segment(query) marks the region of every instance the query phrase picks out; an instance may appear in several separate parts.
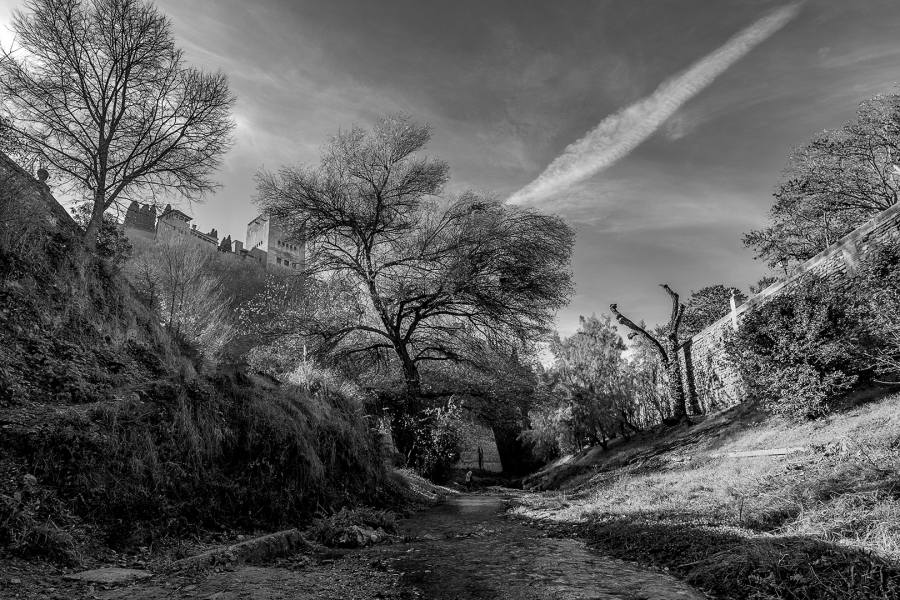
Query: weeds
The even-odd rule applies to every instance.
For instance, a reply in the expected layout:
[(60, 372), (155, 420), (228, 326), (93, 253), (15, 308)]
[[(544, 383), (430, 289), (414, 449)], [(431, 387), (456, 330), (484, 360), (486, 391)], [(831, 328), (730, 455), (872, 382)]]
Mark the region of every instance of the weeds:
[(333, 510), (351, 504), (385, 502), (397, 489), (391, 480), (359, 406), (354, 400), (332, 392), (310, 393), (291, 385), (265, 384), (242, 375), (218, 378), (207, 384), (161, 385), (117, 402), (65, 410), (34, 442), (32, 461), (36, 476), (56, 487), (80, 515), (103, 524), (113, 544), (147, 543), (161, 528), (171, 534), (203, 527), (276, 527), (299, 523), (317, 510)]

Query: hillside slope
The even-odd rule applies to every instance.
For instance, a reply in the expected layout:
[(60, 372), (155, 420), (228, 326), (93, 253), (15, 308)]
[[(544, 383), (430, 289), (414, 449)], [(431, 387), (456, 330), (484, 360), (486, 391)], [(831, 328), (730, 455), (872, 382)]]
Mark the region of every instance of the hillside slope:
[(160, 320), (139, 301), (113, 261), (85, 251), (78, 228), (49, 194), (49, 189), (0, 155), (0, 346), (0, 550), (23, 556), (41, 555), (64, 562), (77, 562), (100, 546), (134, 547), (201, 530), (265, 530), (304, 522), (315, 512), (328, 512), (348, 505), (385, 504), (399, 488), (386, 466), (378, 440), (365, 419), (361, 396), (325, 372), (310, 370), (292, 381), (281, 382), (235, 370), (206, 372), (190, 345), (172, 336), (158, 324)]
[[(857, 407), (821, 420), (799, 424), (768, 416), (752, 405), (740, 405), (693, 426), (647, 432), (605, 452), (596, 447), (554, 462), (526, 481), (526, 486), (550, 491), (519, 504), (513, 514), (547, 523), (547, 527), (577, 532), (606, 553), (670, 570), (722, 598), (896, 598), (900, 592), (900, 395)], [(747, 451), (793, 449), (785, 455), (746, 456)]]

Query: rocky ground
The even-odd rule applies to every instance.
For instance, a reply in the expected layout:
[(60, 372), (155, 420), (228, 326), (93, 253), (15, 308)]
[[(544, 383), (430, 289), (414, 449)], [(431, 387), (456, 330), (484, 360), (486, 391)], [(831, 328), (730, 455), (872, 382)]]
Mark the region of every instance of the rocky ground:
[[(699, 592), (664, 573), (643, 569), (632, 563), (603, 557), (576, 540), (556, 537), (546, 531), (504, 517), (504, 496), (495, 493), (458, 495), (399, 523), (399, 535), (371, 547), (344, 550), (309, 547), (284, 558), (271, 558), (260, 564), (222, 563), (202, 569), (162, 570), (145, 578), (111, 582), (71, 581), (72, 570), (15, 560), (0, 561), (0, 595), (4, 598), (40, 599), (60, 598), (160, 600), (170, 598), (229, 599), (314, 599), (425, 598), (437, 600), (474, 599), (604, 599), (639, 598), (667, 600), (704, 598)], [(109, 565), (122, 568), (143, 567), (133, 556)]]

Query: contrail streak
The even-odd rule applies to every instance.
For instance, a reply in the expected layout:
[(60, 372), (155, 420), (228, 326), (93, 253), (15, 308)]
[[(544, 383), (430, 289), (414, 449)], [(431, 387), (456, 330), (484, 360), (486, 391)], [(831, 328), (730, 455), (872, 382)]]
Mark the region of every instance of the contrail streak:
[(603, 170), (625, 156), (651, 135), (687, 101), (714, 81), (718, 76), (795, 17), (801, 8), (798, 2), (774, 11), (732, 37), (720, 48), (696, 62), (686, 70), (664, 81), (654, 93), (607, 117), (581, 139), (571, 144), (532, 182), (509, 197), (506, 201), (515, 204), (534, 204)]

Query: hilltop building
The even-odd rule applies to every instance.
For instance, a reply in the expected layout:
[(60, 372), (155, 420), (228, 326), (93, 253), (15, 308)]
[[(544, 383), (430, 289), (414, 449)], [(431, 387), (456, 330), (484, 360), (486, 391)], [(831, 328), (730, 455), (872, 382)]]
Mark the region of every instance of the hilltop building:
[(237, 258), (255, 261), (265, 268), (278, 267), (302, 270), (305, 266), (305, 244), (293, 239), (278, 222), (261, 214), (248, 224), (246, 235), (246, 249), (241, 241), (232, 241), (230, 236), (220, 239), (216, 229), (205, 232), (190, 224), (193, 219), (181, 211), (173, 208), (169, 205), (157, 216), (156, 206), (140, 205), (134, 200), (127, 209), (124, 222), (125, 235), (130, 238), (170, 240), (175, 236), (186, 236), (211, 250), (233, 255)]

